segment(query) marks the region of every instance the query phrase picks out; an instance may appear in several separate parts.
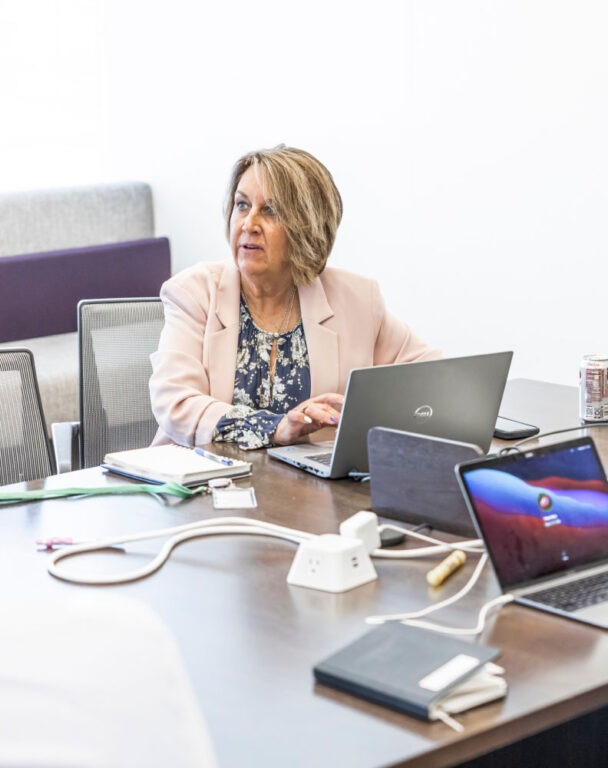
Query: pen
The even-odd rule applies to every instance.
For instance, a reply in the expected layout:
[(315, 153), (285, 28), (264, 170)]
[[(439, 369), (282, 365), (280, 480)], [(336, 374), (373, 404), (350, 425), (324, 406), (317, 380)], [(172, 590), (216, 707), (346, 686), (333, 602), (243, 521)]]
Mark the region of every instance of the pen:
[(227, 466), (232, 466), (234, 462), (230, 458), (220, 456), (205, 450), (205, 449), (198, 447), (194, 449), (195, 453), (212, 460)]

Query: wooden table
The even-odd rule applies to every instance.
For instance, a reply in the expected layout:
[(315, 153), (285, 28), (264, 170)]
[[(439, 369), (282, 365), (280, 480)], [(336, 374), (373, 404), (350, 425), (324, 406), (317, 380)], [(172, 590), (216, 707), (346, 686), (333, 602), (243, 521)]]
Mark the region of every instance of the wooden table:
[[(56, 580), (46, 572), (46, 555), (34, 549), (37, 536), (68, 535), (81, 540), (164, 527), (217, 516), (208, 497), (163, 505), (150, 496), (54, 500), (10, 506), (0, 510), (0, 576), (17, 594), (45, 596), (115, 590), (149, 603), (174, 631), (215, 743), (221, 768), (251, 766), (303, 768), (367, 768), (383, 766), (454, 766), (589, 713), (598, 712), (608, 703), (608, 633), (522, 607), (508, 606), (490, 620), (480, 640), (503, 650), (500, 658), (510, 687), (506, 698), (458, 717), (466, 731), (459, 735), (442, 723), (429, 724), (321, 686), (313, 682), (312, 667), (316, 662), (366, 631), (365, 616), (412, 610), (446, 597), (461, 588), (473, 570), (475, 557), (437, 591), (426, 587), (425, 573), (438, 560), (376, 561), (379, 580), (339, 595), (286, 585), (286, 578), (296, 547), (287, 541), (246, 536), (207, 537), (180, 546), (160, 572), (140, 581), (113, 587), (82, 587)], [(271, 459), (263, 452), (250, 453), (258, 507), (246, 516), (318, 533), (336, 532), (341, 521), (369, 505), (369, 487), (349, 481), (324, 481)], [(577, 425), (577, 389), (522, 380), (510, 381), (500, 413), (538, 424), (544, 429)], [(66, 570), (124, 570), (143, 564), (156, 552), (159, 541), (149, 541), (128, 547), (128, 554), (96, 554), (65, 561)], [(499, 592), (488, 567), (470, 596), (436, 616), (447, 624), (472, 625), (481, 606)], [(53, 487), (121, 482), (92, 469), (49, 478), (25, 487)], [(556, 738), (552, 735), (534, 758), (540, 766)], [(576, 734), (585, 737), (585, 719)], [(608, 456), (608, 448), (602, 436), (601, 448)], [(500, 765), (498, 752), (491, 765)], [(237, 450), (223, 445), (226, 454)]]

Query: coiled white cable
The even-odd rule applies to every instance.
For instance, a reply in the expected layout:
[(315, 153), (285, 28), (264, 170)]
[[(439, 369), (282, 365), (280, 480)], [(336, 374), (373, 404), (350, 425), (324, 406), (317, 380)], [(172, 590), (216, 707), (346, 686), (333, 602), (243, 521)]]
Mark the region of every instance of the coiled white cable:
[[(262, 535), (281, 538), (292, 541), (298, 544), (314, 535), (312, 534), (266, 522), (240, 517), (224, 517), (194, 522), (190, 524), (117, 537), (110, 537), (93, 541), (69, 545), (55, 551), (49, 557), (48, 572), (56, 578), (78, 584), (101, 585), (125, 583), (140, 579), (156, 571), (166, 562), (174, 548), (179, 544), (189, 540), (209, 535), (232, 534)], [(65, 558), (118, 546), (126, 543), (164, 537), (170, 537), (163, 545), (156, 556), (146, 565), (121, 574), (99, 575), (90, 576), (68, 574), (58, 568), (58, 563)]]

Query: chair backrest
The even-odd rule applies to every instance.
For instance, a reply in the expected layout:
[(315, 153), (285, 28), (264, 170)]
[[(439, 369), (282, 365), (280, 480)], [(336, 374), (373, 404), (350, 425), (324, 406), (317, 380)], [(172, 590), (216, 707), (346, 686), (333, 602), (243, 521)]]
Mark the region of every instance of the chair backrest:
[(148, 385), (151, 372), (150, 354), (156, 350), (164, 319), (163, 309), (160, 298), (125, 299), (81, 301), (78, 306), (78, 323), (80, 366), (80, 467), (85, 468), (99, 465), (107, 452), (148, 446), (154, 437), (157, 427), (151, 408)]
[(46, 477), (54, 473), (53, 462), (39, 392), (33, 357), (30, 350), (22, 348), (6, 348), (0, 350), (0, 485), (8, 484)]

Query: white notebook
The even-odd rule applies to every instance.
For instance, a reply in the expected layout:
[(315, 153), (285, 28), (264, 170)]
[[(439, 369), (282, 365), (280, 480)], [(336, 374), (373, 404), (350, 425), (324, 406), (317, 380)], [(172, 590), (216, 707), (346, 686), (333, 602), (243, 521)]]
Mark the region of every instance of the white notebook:
[(206, 451), (171, 444), (116, 452), (106, 454), (102, 467), (111, 472), (132, 478), (154, 483), (176, 482), (186, 486), (201, 484), (215, 478), (244, 476), (251, 474), (251, 463)]

